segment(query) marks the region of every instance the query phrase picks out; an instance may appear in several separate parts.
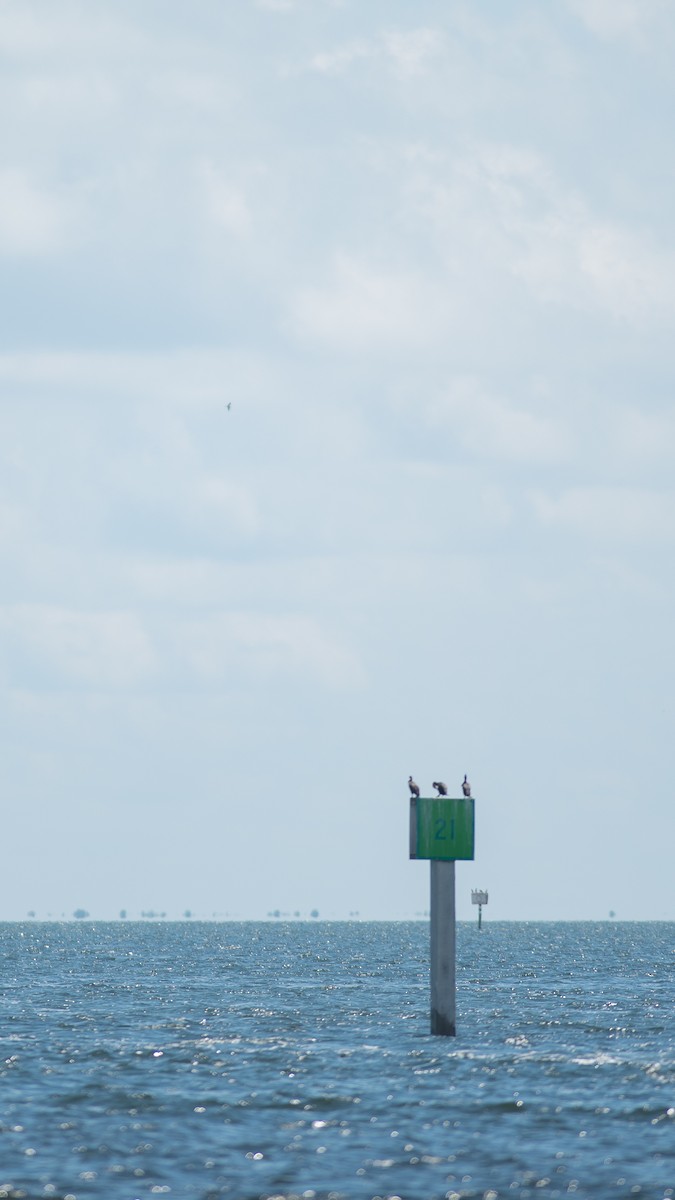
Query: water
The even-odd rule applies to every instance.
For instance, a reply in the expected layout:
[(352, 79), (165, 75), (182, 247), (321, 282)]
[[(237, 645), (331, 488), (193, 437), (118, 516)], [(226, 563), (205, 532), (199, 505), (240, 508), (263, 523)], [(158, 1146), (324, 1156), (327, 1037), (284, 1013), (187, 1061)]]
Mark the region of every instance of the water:
[(95, 923), (0, 925), (3, 988), (0, 1068), (0, 1197), (104, 1197), (108, 1200), (137, 1200), (152, 1196), (326, 1200), (467, 1198), (638, 1197), (642, 1200), (675, 1196), (675, 923), (488, 923), (480, 934), (473, 924), (458, 929), (458, 1037), (429, 1036), (428, 926), (422, 923)]

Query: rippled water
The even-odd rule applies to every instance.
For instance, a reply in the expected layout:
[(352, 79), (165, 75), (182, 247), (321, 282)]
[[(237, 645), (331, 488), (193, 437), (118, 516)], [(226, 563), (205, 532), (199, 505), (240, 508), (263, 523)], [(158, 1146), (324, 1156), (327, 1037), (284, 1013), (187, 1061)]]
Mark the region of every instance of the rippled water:
[(675, 923), (489, 923), (458, 928), (458, 1035), (454, 1040), (429, 1035), (428, 927), (422, 923), (121, 923), (0, 925), (3, 988), (0, 1069), (0, 1196), (102, 1198), (129, 1200), (148, 1196), (260, 1198), (302, 1196), (307, 1200), (400, 1196), (404, 1200), (462, 1197), (675, 1197)]

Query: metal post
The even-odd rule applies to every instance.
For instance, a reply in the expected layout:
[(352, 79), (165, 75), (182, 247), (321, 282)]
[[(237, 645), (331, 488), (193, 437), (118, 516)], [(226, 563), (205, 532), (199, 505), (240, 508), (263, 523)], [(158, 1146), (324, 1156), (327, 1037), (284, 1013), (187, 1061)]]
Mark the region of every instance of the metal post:
[(472, 905), (473, 904), (478, 906), (478, 929), (480, 932), (482, 925), (482, 906), (488, 903), (488, 892), (480, 889), (472, 889), (471, 896)]
[(455, 971), (455, 862), (432, 859), (430, 863), (431, 1016), (431, 1033), (436, 1035), (456, 1036)]

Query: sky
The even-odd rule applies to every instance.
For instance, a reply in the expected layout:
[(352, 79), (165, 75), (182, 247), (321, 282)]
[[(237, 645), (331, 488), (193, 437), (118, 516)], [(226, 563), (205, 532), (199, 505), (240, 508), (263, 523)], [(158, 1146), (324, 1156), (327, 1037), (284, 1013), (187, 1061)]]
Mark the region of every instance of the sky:
[(429, 864), (408, 860), (408, 775), (428, 794), (438, 778), (456, 795), (466, 771), (476, 798), (476, 860), (457, 865), (457, 916), (472, 920), (471, 888), (488, 888), (486, 919), (675, 919), (673, 781), (675, 406), (673, 402), (675, 14), (671, 0), (415, 0), (0, 0), (0, 452), (0, 776), (4, 844), (0, 920), (74, 913), (259, 918), (272, 911), (381, 919), (416, 918), (428, 909)]

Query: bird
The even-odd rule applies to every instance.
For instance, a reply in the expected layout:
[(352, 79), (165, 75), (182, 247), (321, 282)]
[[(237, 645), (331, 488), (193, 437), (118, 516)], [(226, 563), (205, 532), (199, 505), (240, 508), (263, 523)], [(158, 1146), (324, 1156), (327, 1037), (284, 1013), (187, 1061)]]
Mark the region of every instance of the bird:
[(468, 798), (471, 797), (471, 787), (465, 773), (464, 780), (462, 786), (463, 795)]
[(415, 782), (411, 776), (409, 776), (408, 785), (410, 790), (411, 796), (419, 797), (420, 793), (419, 786)]
[(227, 410), (230, 411), (231, 409), (231, 402), (228, 402), (227, 406)]
[(437, 790), (438, 796), (447, 796), (447, 787), (444, 783), (440, 782), (433, 782), (432, 786)]

